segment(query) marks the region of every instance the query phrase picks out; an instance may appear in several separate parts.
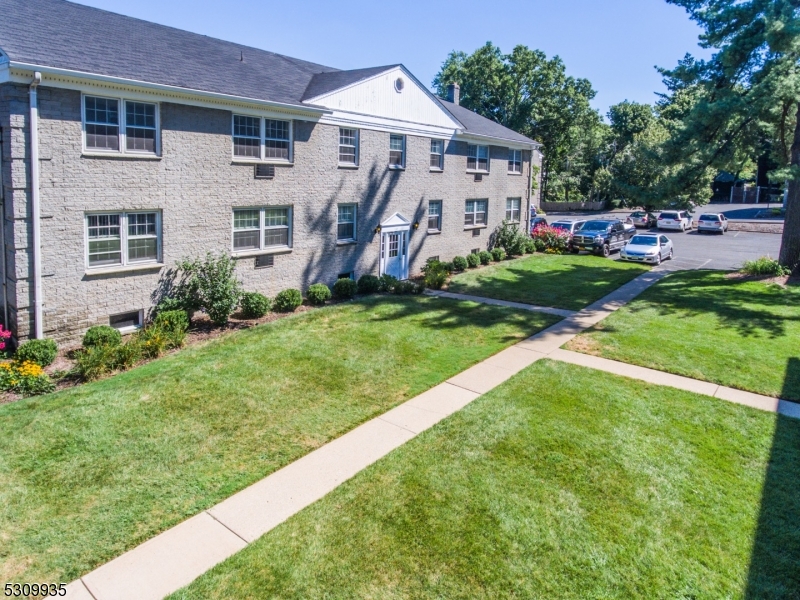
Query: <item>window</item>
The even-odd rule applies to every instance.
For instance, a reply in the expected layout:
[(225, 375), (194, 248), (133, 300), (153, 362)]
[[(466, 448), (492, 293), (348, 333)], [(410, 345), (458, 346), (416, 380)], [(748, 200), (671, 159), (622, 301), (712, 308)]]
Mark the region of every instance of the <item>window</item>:
[(402, 168), (405, 164), (404, 160), (405, 158), (405, 136), (392, 134), (390, 137), (390, 148), (389, 167)]
[(509, 149), (508, 168), (508, 173), (516, 173), (521, 174), (522, 170), (521, 150)]
[[(84, 146), (89, 151), (136, 153), (155, 155), (158, 151), (158, 113), (157, 104), (111, 98), (84, 96), (84, 129), (85, 133)], [(124, 104), (124, 114), (120, 113), (120, 106)]]
[(506, 202), (506, 212), (505, 217), (506, 221), (513, 222), (520, 222), (520, 214), (521, 198), (509, 198)]
[(160, 258), (161, 235), (160, 226), (160, 212), (138, 212), (124, 213), (87, 214), (86, 221), (88, 248), (87, 264), (91, 268), (96, 267), (133, 265), (143, 263), (158, 262)]
[(124, 333), (140, 328), (142, 324), (142, 310), (122, 314), (112, 315), (109, 318), (109, 325), (114, 328)]
[(126, 101), (126, 116), (125, 120), (126, 126), (126, 150), (141, 151), (151, 153), (155, 153), (156, 128), (155, 105), (147, 103)]
[(488, 200), (466, 200), (465, 217), (465, 226), (486, 226), (487, 210)]
[(291, 207), (263, 207), (259, 208), (233, 209), (233, 251), (238, 252), (275, 248), (286, 248), (291, 246)]
[(428, 220), (428, 231), (441, 231), (441, 221), (442, 201), (429, 201)]
[(343, 128), (339, 127), (339, 163), (347, 165), (358, 165), (358, 130), (350, 128)]
[(468, 147), (467, 169), (488, 172), (489, 170), (489, 147), (469, 144)]
[(443, 170), (444, 142), (443, 140), (431, 140), (430, 159), (430, 170)]
[(243, 115), (233, 115), (232, 133), (233, 139), (233, 154), (235, 158), (269, 161), (274, 162), (291, 162), (291, 122)]
[(344, 241), (356, 240), (356, 217), (357, 209), (356, 205), (350, 204), (338, 206), (337, 233), (337, 240)]

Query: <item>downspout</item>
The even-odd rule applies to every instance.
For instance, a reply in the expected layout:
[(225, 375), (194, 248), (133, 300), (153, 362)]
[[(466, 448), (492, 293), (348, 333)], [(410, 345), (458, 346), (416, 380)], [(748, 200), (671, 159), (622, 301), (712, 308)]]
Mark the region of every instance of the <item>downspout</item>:
[(4, 139), (0, 131), (0, 247), (2, 266), (0, 273), (2, 277), (3, 321), (3, 326), (9, 330), (8, 313), (7, 281), (6, 262), (5, 227), (6, 223), (5, 212), (6, 208), (5, 201), (5, 193), (2, 174), (4, 168), (2, 155)]
[(531, 212), (532, 204), (532, 177), (534, 162), (534, 155), (537, 149), (532, 145), (529, 166), (527, 187), (527, 218), (526, 216), (527, 229), (526, 234), (530, 235), (531, 218), (532, 218)]
[(39, 168), (38, 127), (38, 87), (42, 79), (41, 73), (37, 71), (30, 85), (30, 118), (31, 196), (32, 218), (32, 233), (34, 305), (34, 338), (39, 339), (43, 338), (42, 306), (41, 253), (40, 209), (39, 186)]

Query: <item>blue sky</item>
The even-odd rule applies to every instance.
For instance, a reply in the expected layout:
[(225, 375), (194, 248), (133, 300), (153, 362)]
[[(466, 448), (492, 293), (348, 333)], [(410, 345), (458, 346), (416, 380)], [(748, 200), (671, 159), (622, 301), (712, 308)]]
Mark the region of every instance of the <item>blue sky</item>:
[(654, 92), (664, 90), (654, 66), (673, 67), (686, 52), (705, 57), (708, 53), (697, 46), (699, 31), (683, 10), (659, 0), (517, 0), (513, 2), (405, 0), (396, 3), (377, 0), (315, 0), (287, 2), (268, 0), (79, 0), (88, 5), (344, 69), (402, 63), (428, 86), (450, 50), (472, 51), (490, 40), (507, 53), (518, 43), (543, 50), (548, 56), (561, 55), (571, 76), (588, 78), (598, 92), (593, 105), (604, 114), (609, 106), (626, 99), (642, 102), (654, 102)]

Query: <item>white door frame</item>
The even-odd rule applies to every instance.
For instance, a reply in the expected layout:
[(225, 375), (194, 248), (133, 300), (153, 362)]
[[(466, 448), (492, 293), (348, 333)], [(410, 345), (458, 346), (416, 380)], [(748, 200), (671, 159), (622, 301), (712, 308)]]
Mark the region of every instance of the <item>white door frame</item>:
[(410, 230), (411, 222), (399, 213), (396, 213), (381, 224), (379, 274), (382, 275), (386, 273), (386, 262), (388, 258), (388, 248), (387, 235), (391, 233), (401, 233), (401, 275), (398, 279), (404, 280), (408, 278), (409, 263), (408, 250), (410, 239)]

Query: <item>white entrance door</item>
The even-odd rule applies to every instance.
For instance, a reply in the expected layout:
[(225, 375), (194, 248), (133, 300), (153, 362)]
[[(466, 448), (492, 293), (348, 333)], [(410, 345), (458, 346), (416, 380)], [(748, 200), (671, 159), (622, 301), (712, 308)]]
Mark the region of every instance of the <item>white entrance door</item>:
[(408, 231), (392, 231), (383, 234), (383, 273), (391, 275), (400, 280), (404, 280), (408, 278), (407, 252), (407, 243)]

